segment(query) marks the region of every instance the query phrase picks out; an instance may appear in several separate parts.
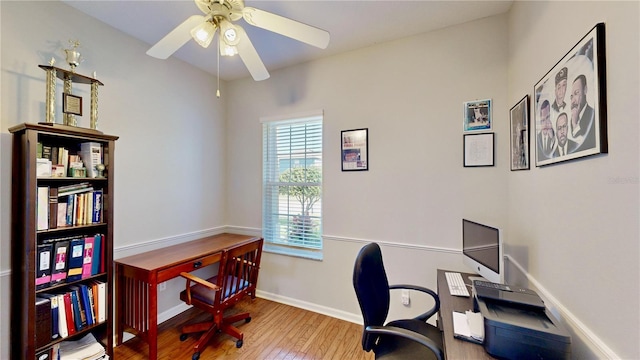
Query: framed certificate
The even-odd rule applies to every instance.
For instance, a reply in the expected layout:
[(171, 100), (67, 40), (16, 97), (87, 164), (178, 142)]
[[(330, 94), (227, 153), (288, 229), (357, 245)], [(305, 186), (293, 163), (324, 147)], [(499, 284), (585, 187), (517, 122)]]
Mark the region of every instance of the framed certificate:
[(82, 116), (82, 97), (73, 95), (71, 94), (63, 93), (63, 113), (68, 114), (72, 114)]

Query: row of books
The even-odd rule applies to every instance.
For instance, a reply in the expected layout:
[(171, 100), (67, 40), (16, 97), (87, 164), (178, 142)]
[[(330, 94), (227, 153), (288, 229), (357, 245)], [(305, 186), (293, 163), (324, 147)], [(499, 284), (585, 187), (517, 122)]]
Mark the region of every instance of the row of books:
[(105, 348), (95, 338), (91, 332), (77, 340), (66, 340), (55, 344), (51, 347), (35, 355), (37, 360), (76, 360), (80, 359), (85, 360), (107, 360), (110, 358), (106, 352)]
[(102, 222), (103, 208), (103, 191), (100, 189), (94, 189), (91, 184), (85, 182), (77, 184), (57, 187), (43, 186), (38, 187), (36, 204), (37, 212), (37, 230), (45, 230), (68, 226), (84, 225)]
[(60, 283), (71, 282), (87, 278), (105, 272), (104, 256), (105, 246), (103, 245), (104, 235), (100, 234), (90, 236), (57, 238), (43, 240), (37, 247), (37, 262), (35, 284), (37, 289), (43, 289)]
[[(66, 176), (75, 176), (73, 169), (86, 168), (86, 177), (94, 178), (99, 175), (95, 165), (103, 163), (102, 150), (102, 144), (95, 142), (91, 142), (81, 143), (78, 149), (72, 150), (74, 153), (70, 153), (70, 150), (65, 147), (57, 147), (38, 142), (36, 153), (37, 158), (43, 160), (37, 163), (43, 167), (36, 169), (37, 175), (42, 177), (51, 176), (65, 177)], [(57, 171), (55, 169), (63, 169)]]
[(42, 347), (54, 340), (71, 336), (93, 325), (100, 324), (106, 320), (106, 298), (107, 294), (106, 283), (95, 280), (87, 283), (68, 287), (54, 293), (38, 293), (36, 299), (36, 347)]

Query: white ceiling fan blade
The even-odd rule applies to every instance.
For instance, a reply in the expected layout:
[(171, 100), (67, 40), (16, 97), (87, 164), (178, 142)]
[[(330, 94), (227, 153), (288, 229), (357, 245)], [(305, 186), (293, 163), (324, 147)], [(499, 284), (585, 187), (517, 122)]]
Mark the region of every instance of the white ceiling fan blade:
[(183, 22), (164, 37), (146, 52), (146, 54), (159, 59), (166, 59), (192, 38), (190, 32), (195, 27), (205, 21), (205, 16), (197, 15), (193, 15)]
[(238, 33), (239, 41), (237, 45), (238, 54), (245, 65), (251, 74), (254, 80), (257, 81), (268, 79), (270, 76), (251, 41), (242, 27), (236, 25), (236, 29)]
[(330, 34), (326, 31), (297, 21), (255, 8), (249, 7), (244, 7), (243, 12), (243, 18), (250, 24), (291, 38), (311, 45), (319, 48), (324, 49), (328, 46), (330, 38)]

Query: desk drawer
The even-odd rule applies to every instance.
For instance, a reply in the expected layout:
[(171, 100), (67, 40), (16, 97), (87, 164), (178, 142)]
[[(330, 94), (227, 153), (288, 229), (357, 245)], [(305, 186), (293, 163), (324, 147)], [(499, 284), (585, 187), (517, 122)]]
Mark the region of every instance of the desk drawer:
[(163, 270), (158, 271), (157, 276), (157, 281), (158, 283), (166, 281), (179, 276), (181, 272), (190, 272), (203, 267), (216, 263), (220, 261), (221, 253), (210, 255), (194, 260), (175, 265)]

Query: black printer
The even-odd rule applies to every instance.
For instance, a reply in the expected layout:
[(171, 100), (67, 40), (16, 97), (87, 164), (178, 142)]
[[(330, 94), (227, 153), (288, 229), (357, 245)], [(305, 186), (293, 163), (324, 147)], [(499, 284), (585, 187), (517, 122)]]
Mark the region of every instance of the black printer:
[(537, 309), (529, 307), (521, 307), (488, 299), (474, 297), (475, 305), (484, 318), (484, 348), (490, 355), (502, 359), (571, 359), (571, 339), (569, 333), (547, 309)]

